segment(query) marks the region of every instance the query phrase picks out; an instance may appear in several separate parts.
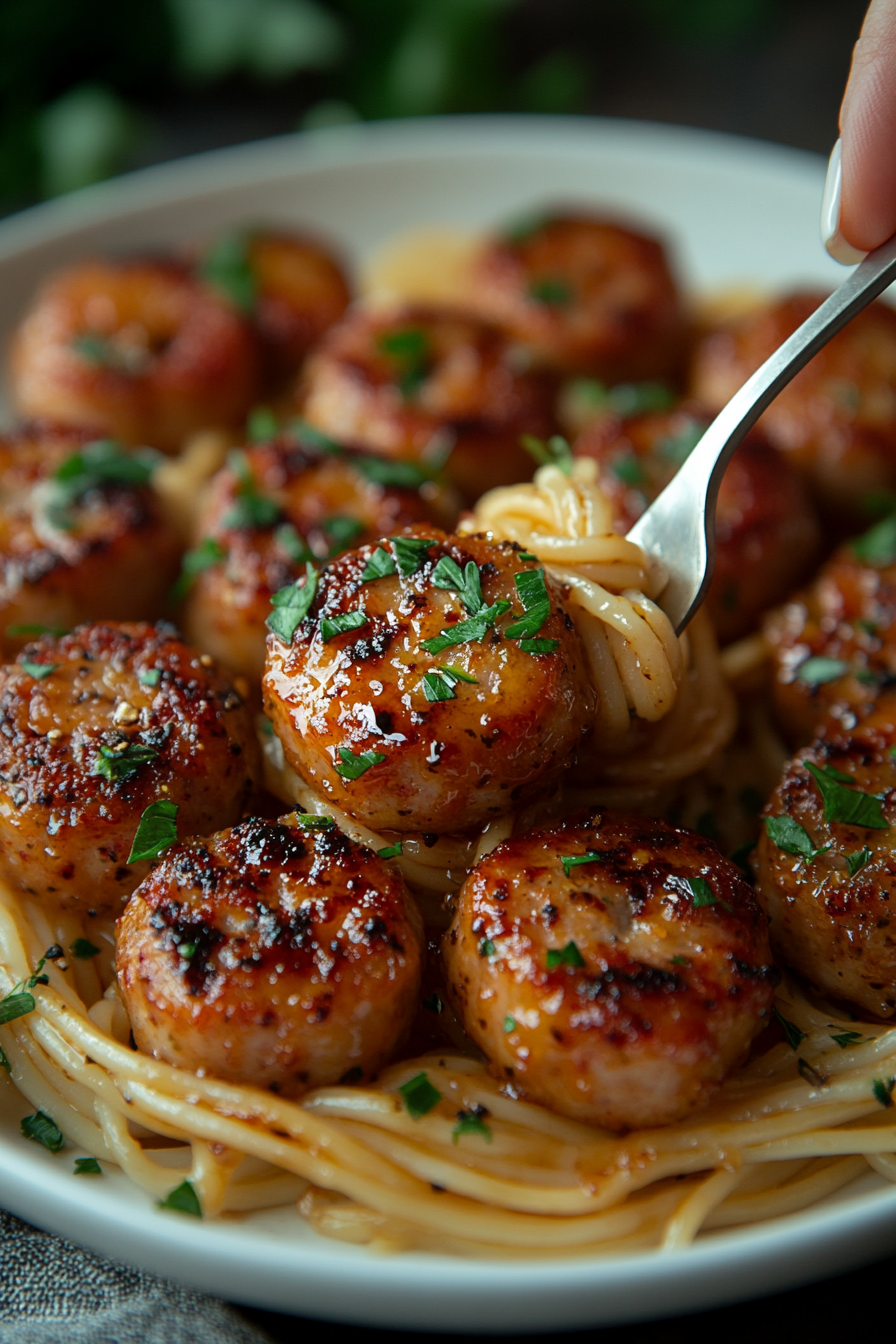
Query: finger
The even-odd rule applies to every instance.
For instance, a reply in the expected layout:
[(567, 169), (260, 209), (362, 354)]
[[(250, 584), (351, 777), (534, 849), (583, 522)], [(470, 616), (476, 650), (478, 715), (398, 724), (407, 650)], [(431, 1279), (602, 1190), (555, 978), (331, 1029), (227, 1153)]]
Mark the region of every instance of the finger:
[(870, 251), (896, 233), (896, 0), (872, 0), (854, 51), (851, 70), (841, 109), (842, 185), (840, 232), (850, 245), (863, 251)]

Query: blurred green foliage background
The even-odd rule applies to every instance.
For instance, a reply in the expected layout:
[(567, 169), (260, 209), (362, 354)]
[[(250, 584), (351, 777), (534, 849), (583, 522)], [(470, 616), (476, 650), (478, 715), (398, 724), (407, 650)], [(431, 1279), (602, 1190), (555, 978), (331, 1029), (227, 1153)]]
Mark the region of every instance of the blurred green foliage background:
[(467, 112), (595, 112), (708, 125), (827, 150), (836, 135), (836, 111), (865, 0), (0, 0), (0, 210), (7, 211), (145, 163), (301, 127), (313, 128), (356, 120)]

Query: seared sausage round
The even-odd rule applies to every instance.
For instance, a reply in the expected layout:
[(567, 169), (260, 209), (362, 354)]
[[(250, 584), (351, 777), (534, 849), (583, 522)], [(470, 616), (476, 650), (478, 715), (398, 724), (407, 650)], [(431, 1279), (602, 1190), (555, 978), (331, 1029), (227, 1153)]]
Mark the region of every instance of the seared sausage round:
[(469, 1035), (486, 1054), (491, 1071), (531, 1099), (572, 1118), (619, 1130), (663, 1124), (682, 1118), (705, 1101), (732, 1067), (744, 1058), (754, 1037), (768, 1021), (774, 987), (766, 920), (748, 885), (710, 840), (651, 818), (595, 813), (503, 843), (475, 867), (460, 890), (454, 920), (443, 945), (449, 993)]
[(178, 805), (177, 828), (181, 836), (206, 833), (222, 822), (238, 821), (260, 775), (253, 718), (237, 691), (209, 657), (183, 643), (171, 626), (108, 622), (82, 626), (59, 640), (46, 636), (28, 645), (16, 663), (0, 668), (0, 874), (22, 891), (92, 915), (114, 913), (147, 872), (147, 861), (128, 861), (143, 810), (162, 800)]
[(315, 1086), (372, 1078), (407, 1036), (415, 1016), (423, 953), (422, 921), (398, 872), (335, 829), (306, 830), (294, 814), (277, 822), (251, 819), (229, 830), (173, 847), (131, 897), (120, 921), (116, 952), (118, 979), (139, 1050), (191, 1071), (296, 1096)]
[(518, 546), (477, 537), (456, 537), (419, 526), (400, 537), (351, 551), (321, 570), (313, 603), (288, 644), (276, 633), (269, 634), (264, 682), (265, 706), (291, 765), (318, 791), (367, 824), (405, 832), (450, 833), (478, 826), (556, 785), (593, 720), (594, 698), (579, 637), (565, 611), (563, 594), (552, 580), (546, 579), (544, 618), (531, 642), (512, 633), (521, 611), (516, 576), (527, 573), (539, 588), (545, 574), (534, 561), (521, 559)]

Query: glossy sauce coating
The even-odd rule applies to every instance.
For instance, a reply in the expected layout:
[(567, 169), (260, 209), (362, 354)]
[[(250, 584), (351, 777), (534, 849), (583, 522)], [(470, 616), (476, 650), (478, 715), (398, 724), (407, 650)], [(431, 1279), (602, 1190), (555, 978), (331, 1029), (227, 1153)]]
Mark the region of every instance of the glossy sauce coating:
[[(180, 836), (204, 833), (240, 818), (260, 774), (252, 713), (213, 661), (184, 643), (171, 626), (105, 622), (83, 626), (59, 640), (46, 636), (27, 646), (19, 662), (0, 668), (0, 874), (23, 892), (89, 913), (112, 914), (147, 873), (147, 862), (127, 863), (143, 809), (162, 798), (178, 804), (177, 828)], [(132, 772), (115, 762), (129, 757), (144, 757)], [(34, 669), (54, 668), (47, 676)]]
[[(264, 686), (265, 707), (291, 765), (316, 789), (366, 824), (406, 832), (451, 833), (479, 825), (554, 787), (585, 736), (593, 716), (593, 692), (585, 668), (584, 652), (555, 583), (546, 581), (551, 607), (537, 637), (558, 641), (550, 653), (530, 653), (502, 633), (515, 617), (509, 609), (484, 630), (481, 640), (470, 639), (432, 654), (421, 643), (470, 619), (458, 593), (432, 584), (436, 564), (447, 555), (462, 569), (478, 565), (483, 601), (490, 605), (505, 600), (521, 611), (513, 575), (540, 567), (520, 558), (518, 546), (477, 537), (455, 537), (419, 526), (405, 534), (434, 542), (422, 552), (417, 572), (363, 581), (362, 573), (377, 548), (371, 545), (348, 553), (322, 570), (312, 610), (287, 647), (275, 634), (269, 635)], [(423, 687), (426, 673), (444, 685), (440, 667), (459, 669), (453, 697), (430, 702)], [(324, 641), (320, 621), (361, 610), (365, 624)], [(357, 770), (363, 752), (382, 756), (355, 779), (341, 778), (335, 766)], [(382, 545), (391, 557), (395, 544), (387, 539)]]
[[(196, 522), (196, 543), (201, 546), (210, 539), (220, 547), (225, 557), (202, 570), (190, 588), (184, 616), (187, 637), (257, 683), (264, 669), (266, 626), (272, 595), (304, 573), (307, 560), (323, 561), (362, 541), (369, 541), (419, 520), (453, 515), (451, 492), (425, 480), (418, 489), (399, 489), (378, 484), (361, 469), (370, 459), (359, 455), (324, 453), (285, 437), (245, 449), (236, 464), (226, 466), (215, 476)], [(253, 490), (271, 505), (268, 521), (256, 526), (239, 511), (247, 478)]]
[(808, 742), (828, 715), (848, 728), (854, 726), (856, 713), (869, 705), (884, 687), (896, 681), (896, 555), (886, 564), (869, 564), (860, 559), (853, 543), (846, 543), (821, 567), (812, 583), (783, 606), (767, 614), (762, 630), (772, 658), (774, 707), (780, 727), (791, 743)]
[[(761, 433), (754, 430), (737, 450), (720, 484), (716, 514), (716, 555), (713, 581), (706, 602), (721, 643), (727, 643), (754, 630), (762, 612), (783, 599), (807, 575), (820, 544), (820, 528), (802, 479), (783, 456), (773, 449)], [(611, 498), (619, 532), (626, 532), (679, 469), (711, 417), (695, 405), (685, 405), (676, 409), (625, 417), (602, 415), (580, 434), (573, 445), (574, 454), (595, 458), (601, 466), (600, 486)]]
[[(879, 301), (868, 306), (822, 349), (777, 397), (759, 421), (774, 446), (787, 454), (809, 483), (832, 524), (842, 534), (868, 517), (864, 504), (871, 491), (896, 488), (896, 312)], [(720, 409), (755, 370), (770, 356), (823, 301), (823, 293), (797, 293), (750, 313), (705, 336), (693, 358), (691, 390), (695, 397), (714, 410)]]
[(554, 428), (552, 380), (528, 369), (529, 360), (495, 327), (452, 309), (418, 305), (394, 311), (356, 311), (331, 330), (307, 365), (302, 411), (310, 422), (334, 438), (391, 457), (432, 464), (441, 462), (447, 455), (446, 472), (469, 502), (491, 487), (531, 478), (532, 462), (519, 443), (521, 434), (549, 435)]
[(422, 921), (399, 873), (335, 829), (308, 832), (289, 816), (278, 822), (251, 819), (231, 829), (172, 848), (132, 896), (119, 923), (116, 970), (138, 1049), (177, 1066), (294, 1096), (316, 1086), (372, 1078), (406, 1037), (415, 1016), (423, 953)]
[[(852, 731), (844, 731), (834, 720), (829, 720), (815, 742), (792, 759), (765, 810), (766, 818), (790, 817), (806, 832), (811, 848), (826, 851), (813, 857), (789, 852), (763, 832), (757, 854), (757, 894), (771, 920), (770, 933), (774, 950), (824, 992), (857, 1005), (862, 1010), (888, 1019), (896, 1010), (896, 764), (891, 753), (896, 745), (896, 693), (887, 690)], [(819, 769), (840, 772), (845, 790), (862, 792), (880, 798), (881, 829), (825, 819), (826, 807), (818, 784), (804, 764), (807, 760)]]
[(13, 396), (20, 413), (98, 429), (132, 445), (144, 444), (175, 453), (193, 431), (241, 422), (252, 402), (258, 380), (253, 335), (236, 312), (181, 267), (168, 261), (86, 262), (56, 276), (43, 287), (20, 325), (13, 341), (11, 365)]
[(109, 482), (97, 483), (77, 498), (60, 505), (51, 478), (74, 459), (93, 437), (88, 432), (35, 423), (0, 438), (0, 650), (5, 657), (13, 657), (36, 631), (15, 632), (24, 626), (65, 630), (95, 617), (145, 619), (159, 616), (177, 570), (179, 547), (175, 531), (163, 515), (153, 489)]
[(591, 374), (612, 382), (675, 374), (681, 362), (685, 329), (676, 288), (662, 243), (608, 220), (570, 212), (531, 222), (489, 242), (473, 265), (469, 301), (480, 314), (504, 327), (531, 352), (538, 363), (562, 372)]
[[(618, 1130), (664, 1124), (683, 1117), (705, 1101), (728, 1072), (746, 1056), (750, 1043), (768, 1021), (776, 975), (771, 967), (766, 921), (744, 879), (708, 839), (654, 819), (595, 814), (502, 843), (470, 873), (459, 895), (455, 919), (443, 942), (449, 992), (469, 1034), (487, 1055), (491, 1071), (527, 1097), (569, 1117)], [(592, 854), (600, 859), (564, 870), (563, 860)], [(689, 879), (713, 902), (698, 906)]]

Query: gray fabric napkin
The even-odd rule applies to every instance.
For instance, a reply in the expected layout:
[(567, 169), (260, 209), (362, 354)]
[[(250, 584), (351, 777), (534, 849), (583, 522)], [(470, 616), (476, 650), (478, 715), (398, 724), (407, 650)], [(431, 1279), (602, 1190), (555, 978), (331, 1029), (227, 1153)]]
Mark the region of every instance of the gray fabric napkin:
[(120, 1267), (70, 1243), (37, 1230), (0, 1210), (0, 1344), (270, 1344), (270, 1337), (247, 1322), (225, 1304), (141, 1272)]

